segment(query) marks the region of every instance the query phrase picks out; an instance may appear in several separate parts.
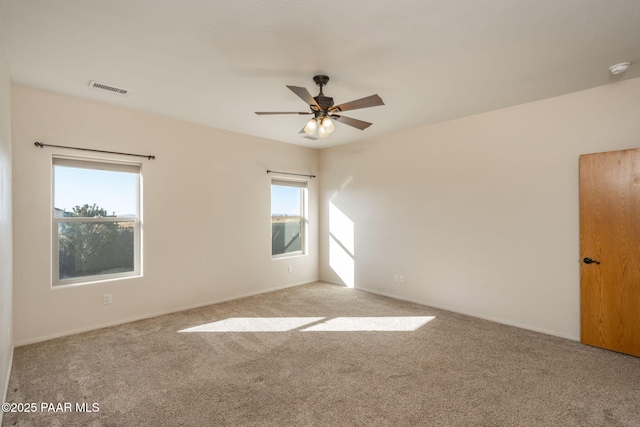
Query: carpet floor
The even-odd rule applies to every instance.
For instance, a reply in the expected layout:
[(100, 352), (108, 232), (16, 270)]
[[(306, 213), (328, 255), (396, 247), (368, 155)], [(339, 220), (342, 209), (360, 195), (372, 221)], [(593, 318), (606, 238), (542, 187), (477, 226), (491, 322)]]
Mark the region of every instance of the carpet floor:
[(7, 399), (9, 403), (36, 403), (35, 413), (4, 413), (4, 426), (546, 426), (640, 426), (640, 358), (586, 346), (573, 341), (325, 283), (310, 284), (16, 348)]

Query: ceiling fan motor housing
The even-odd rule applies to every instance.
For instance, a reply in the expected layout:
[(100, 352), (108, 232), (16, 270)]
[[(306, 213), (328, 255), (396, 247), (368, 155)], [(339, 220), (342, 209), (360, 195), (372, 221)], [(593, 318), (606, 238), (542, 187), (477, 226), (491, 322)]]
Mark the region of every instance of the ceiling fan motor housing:
[(325, 111), (334, 105), (334, 102), (332, 97), (328, 97), (323, 95), (324, 94), (319, 94), (318, 96), (314, 97), (314, 98), (322, 110)]

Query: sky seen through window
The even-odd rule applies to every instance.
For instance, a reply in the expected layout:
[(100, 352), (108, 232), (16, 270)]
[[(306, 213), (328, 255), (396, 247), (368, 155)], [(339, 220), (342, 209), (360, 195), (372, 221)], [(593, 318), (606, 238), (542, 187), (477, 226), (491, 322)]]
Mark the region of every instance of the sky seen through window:
[(300, 188), (276, 185), (272, 185), (272, 209), (271, 207), (272, 216), (280, 216), (284, 215), (291, 216), (301, 216), (301, 196), (302, 192)]
[(55, 170), (54, 207), (71, 213), (75, 206), (91, 205), (95, 204), (99, 207), (105, 209), (111, 216), (115, 211), (115, 215), (124, 216), (135, 216), (137, 212), (136, 203), (136, 182), (137, 174), (126, 172), (108, 171), (60, 166), (54, 166)]

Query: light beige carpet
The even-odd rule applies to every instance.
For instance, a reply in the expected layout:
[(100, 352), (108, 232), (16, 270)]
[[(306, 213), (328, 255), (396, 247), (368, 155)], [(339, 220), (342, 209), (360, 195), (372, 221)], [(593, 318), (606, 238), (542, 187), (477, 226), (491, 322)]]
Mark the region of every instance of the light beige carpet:
[[(17, 348), (14, 357), (8, 401), (38, 404), (37, 413), (5, 413), (4, 426), (345, 426), (640, 426), (640, 359), (554, 337), (329, 284), (317, 283)], [(73, 412), (42, 412), (41, 403), (72, 403)], [(99, 403), (99, 412), (76, 413), (75, 403)]]

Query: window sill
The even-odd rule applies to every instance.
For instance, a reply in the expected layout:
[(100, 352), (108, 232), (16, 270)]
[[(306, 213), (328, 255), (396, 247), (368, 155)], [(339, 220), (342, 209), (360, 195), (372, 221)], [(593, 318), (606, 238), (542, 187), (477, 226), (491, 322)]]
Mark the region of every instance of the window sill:
[(80, 286), (98, 284), (107, 282), (111, 282), (130, 279), (136, 279), (144, 276), (140, 273), (135, 273), (133, 274), (122, 275), (112, 276), (104, 276), (98, 277), (93, 279), (88, 277), (83, 277), (75, 279), (64, 280), (64, 281), (53, 282), (51, 286), (52, 289), (62, 289)]
[(306, 256), (308, 254), (301, 252), (296, 252), (294, 253), (288, 253), (284, 254), (272, 255), (272, 260), (288, 259)]

